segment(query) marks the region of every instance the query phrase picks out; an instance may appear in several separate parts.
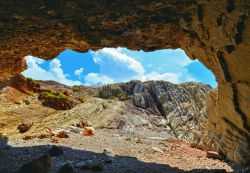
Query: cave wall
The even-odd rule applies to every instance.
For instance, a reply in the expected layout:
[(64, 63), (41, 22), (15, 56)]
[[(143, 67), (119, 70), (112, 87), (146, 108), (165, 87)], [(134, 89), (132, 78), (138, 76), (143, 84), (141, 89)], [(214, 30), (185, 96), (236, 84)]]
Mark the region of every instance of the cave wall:
[(21, 0), (0, 0), (0, 81), (4, 82), (12, 76), (21, 72), (27, 68), (25, 61), (23, 57), (27, 55), (37, 56), (44, 59), (52, 59), (65, 49), (71, 49), (81, 52), (87, 51), (89, 49), (97, 50), (104, 47), (126, 47), (130, 49), (150, 51), (167, 48), (183, 48), (191, 59), (198, 59), (215, 74), (218, 84), (218, 92), (212, 92), (209, 104), (209, 134), (215, 148), (229, 159), (241, 164), (250, 164), (250, 38), (250, 21), (249, 17), (250, 7), (250, 0), (244, 0), (135, 0), (95, 0), (91, 1), (75, 0), (68, 1), (64, 0)]

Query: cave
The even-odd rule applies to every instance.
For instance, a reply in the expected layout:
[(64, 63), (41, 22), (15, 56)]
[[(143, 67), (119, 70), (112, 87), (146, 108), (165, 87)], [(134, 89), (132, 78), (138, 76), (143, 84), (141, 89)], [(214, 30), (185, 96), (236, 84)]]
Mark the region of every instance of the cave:
[(218, 92), (210, 92), (209, 111), (209, 127), (210, 139), (216, 142), (216, 150), (224, 155), (230, 160), (242, 165), (249, 165), (250, 161), (250, 70), (250, 20), (248, 16), (250, 11), (250, 3), (246, 1), (235, 0), (209, 1), (201, 0), (153, 1), (147, 0), (129, 1), (125, 0), (113, 1), (105, 0), (83, 1), (78, 0), (68, 1), (56, 1), (38, 0), (34, 2), (30, 0), (18, 1), (12, 0), (6, 1), (0, 0), (0, 82), (4, 83), (13, 76), (19, 74), (27, 68), (24, 56), (29, 55), (40, 57), (44, 59), (50, 59), (56, 56), (65, 49), (70, 49), (80, 52), (85, 52), (90, 49), (97, 50), (106, 47), (126, 47), (132, 50), (139, 50), (150, 51), (169, 48), (182, 48), (190, 58), (197, 59), (213, 72), (218, 83)]

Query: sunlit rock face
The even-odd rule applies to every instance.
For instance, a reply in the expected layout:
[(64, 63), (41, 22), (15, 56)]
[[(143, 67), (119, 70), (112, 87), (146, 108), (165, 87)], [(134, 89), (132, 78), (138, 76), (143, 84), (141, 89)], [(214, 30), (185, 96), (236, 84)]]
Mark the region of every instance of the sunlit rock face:
[(105, 47), (116, 47), (120, 46), (137, 50), (141, 49), (148, 51), (166, 48), (183, 48), (190, 58), (199, 60), (213, 71), (219, 84), (218, 92), (211, 95), (212, 102), (210, 124), (210, 136), (215, 142), (216, 149), (235, 162), (243, 164), (249, 164), (250, 160), (250, 79), (250, 21), (249, 17), (250, 1), (230, 0), (213, 0), (209, 1), (195, 0), (186, 1), (182, 0), (145, 0), (130, 1), (124, 0), (96, 0), (90, 1), (74, 0), (70, 1), (62, 0), (39, 0), (35, 1), (29, 0), (18, 1), (12, 0), (0, 0), (0, 80), (4, 81), (11, 76), (24, 70), (26, 66), (22, 56), (31, 55), (47, 59), (53, 58), (65, 49), (73, 49), (79, 51), (95, 50)]

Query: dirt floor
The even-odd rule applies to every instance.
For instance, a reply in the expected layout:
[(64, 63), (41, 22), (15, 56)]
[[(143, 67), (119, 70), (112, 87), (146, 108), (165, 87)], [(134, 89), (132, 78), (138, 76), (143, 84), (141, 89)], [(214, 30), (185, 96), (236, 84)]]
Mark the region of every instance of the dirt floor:
[[(108, 173), (154, 173), (189, 172), (222, 172), (241, 172), (241, 168), (231, 163), (220, 160), (206, 158), (206, 152), (190, 147), (190, 143), (185, 142), (175, 139), (171, 131), (161, 124), (162, 118), (149, 114), (147, 111), (126, 105), (127, 103), (114, 100), (105, 100), (94, 97), (90, 98), (83, 103), (70, 110), (64, 111), (59, 111), (43, 106), (36, 96), (28, 96), (10, 87), (6, 87), (0, 93), (0, 173), (17, 173), (23, 164), (37, 158), (47, 152), (53, 145), (62, 146), (64, 153), (62, 156), (52, 158), (52, 162), (51, 173), (56, 173), (65, 163), (71, 163), (74, 167), (76, 173), (87, 172), (93, 172), (90, 170), (80, 170), (77, 165), (84, 163), (90, 163), (97, 164), (103, 168), (99, 172)], [(36, 137), (30, 140), (24, 140), (23, 137), (27, 135), (36, 136), (48, 130), (48, 128), (55, 130), (59, 129), (67, 131), (69, 138), (61, 139), (56, 143), (49, 138), (41, 139)], [(83, 129), (72, 126), (74, 123), (79, 122), (79, 118), (91, 122), (96, 131), (94, 136), (88, 137), (84, 137), (82, 134)], [(27, 133), (21, 134), (17, 129), (18, 123), (31, 121), (35, 124)], [(123, 126), (121, 122), (124, 122)]]
[[(82, 162), (90, 162), (103, 163), (104, 168), (100, 172), (107, 173), (153, 173), (157, 172), (162, 173), (189, 172), (240, 172), (240, 168), (235, 165), (220, 160), (210, 159), (206, 158), (206, 152), (196, 149), (190, 147), (190, 144), (177, 140), (165, 139), (163, 135), (157, 137), (157, 133), (145, 133), (141, 132), (136, 134), (122, 134), (119, 130), (101, 129), (97, 129), (95, 135), (90, 137), (84, 137), (81, 133), (75, 132), (70, 132), (70, 137), (65, 139), (60, 139), (56, 145), (62, 146), (64, 151), (64, 155), (52, 159), (52, 166), (51, 173), (57, 172), (60, 167), (66, 163), (70, 163), (76, 165)], [(47, 139), (41, 139), (35, 138), (31, 140), (16, 139), (4, 140), (2, 138), (0, 149), (0, 173), (13, 173), (18, 171), (21, 165), (47, 152), (51, 146), (56, 144)], [(89, 170), (78, 170), (76, 167), (76, 172), (93, 172)], [(109, 155), (104, 154), (105, 150), (109, 151)], [(111, 160), (106, 164), (105, 164), (107, 160)]]

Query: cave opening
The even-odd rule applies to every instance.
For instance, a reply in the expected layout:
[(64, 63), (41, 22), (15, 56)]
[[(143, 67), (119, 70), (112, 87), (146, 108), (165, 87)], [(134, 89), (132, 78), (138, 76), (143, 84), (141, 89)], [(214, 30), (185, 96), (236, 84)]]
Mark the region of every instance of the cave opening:
[[(198, 59), (215, 74), (219, 89), (210, 92), (209, 117), (208, 125), (210, 136), (205, 140), (212, 141), (215, 146), (215, 150), (221, 154), (227, 159), (236, 163), (249, 166), (250, 140), (249, 132), (250, 120), (249, 97), (250, 93), (249, 78), (249, 15), (249, 2), (229, 0), (219, 1), (168, 1), (96, 1), (86, 2), (77, 0), (73, 1), (57, 1), (53, 2), (41, 1), (34, 2), (9, 0), (5, 2), (0, 2), (1, 15), (0, 27), (2, 31), (0, 35), (1, 39), (0, 90), (0, 123), (0, 133), (16, 134), (16, 124), (21, 121), (32, 119), (32, 117), (42, 117), (46, 120), (39, 108), (42, 108), (49, 116), (53, 112), (57, 115), (57, 110), (51, 109), (34, 104), (39, 93), (27, 91), (29, 85), (38, 87), (33, 79), (15, 78), (18, 90), (10, 87), (4, 88), (9, 79), (19, 75), (26, 68), (26, 64), (21, 57), (30, 54), (39, 56), (43, 59), (53, 58), (64, 49), (69, 48), (79, 51), (85, 51), (91, 48), (95, 50), (108, 46), (112, 47), (123, 46), (137, 50), (141, 49), (149, 51), (164, 48), (183, 48), (191, 58)], [(45, 63), (35, 61), (34, 66), (41, 67), (39, 72), (34, 71), (38, 75), (43, 73), (47, 78), (36, 78), (40, 80), (56, 80), (68, 85), (75, 85), (71, 88), (63, 86), (60, 91), (55, 92), (47, 89), (47, 96), (53, 96), (58, 99), (64, 99), (73, 92), (65, 92), (66, 88), (72, 89), (76, 97), (81, 84), (96, 86), (100, 89), (105, 84), (118, 82), (109, 76), (101, 76), (96, 72), (90, 72), (83, 75), (78, 75), (87, 72), (86, 68), (79, 68), (69, 73), (60, 68), (54, 68), (64, 66), (60, 59), (51, 63), (52, 72), (47, 73), (50, 68), (50, 64), (46, 67)], [(191, 168), (184, 168), (180, 165), (162, 162), (147, 152), (152, 159), (148, 158), (148, 162), (165, 163), (163, 167), (158, 164), (140, 163), (131, 158), (124, 158), (136, 164), (134, 172), (169, 172), (166, 164), (186, 170), (191, 170), (194, 166), (199, 168), (198, 172), (210, 172), (210, 161), (204, 163), (208, 168), (201, 170), (204, 166), (195, 165)], [(141, 88), (148, 88), (133, 82), (123, 86), (129, 94), (131, 86), (137, 85), (136, 103), (144, 109), (150, 103), (157, 103), (151, 111), (158, 109), (161, 116), (166, 110), (159, 106), (153, 87), (140, 94)], [(91, 102), (79, 97), (77, 101), (88, 103), (97, 111), (92, 113), (96, 115), (98, 111), (110, 110), (107, 102), (102, 104), (96, 100)], [(7, 165), (13, 161), (6, 158), (0, 160), (0, 172), (8, 172), (9, 168), (5, 168), (3, 163), (7, 160)], [(7, 142), (16, 144), (13, 148), (22, 154), (26, 154), (26, 149), (32, 153), (29, 147), (18, 150), (18, 142), (11, 140)], [(119, 107), (120, 103), (110, 99), (113, 109)], [(158, 80), (162, 76), (155, 73), (144, 78), (149, 79), (156, 75)], [(180, 78), (175, 75), (167, 78), (180, 82)], [(126, 73), (121, 67), (115, 74)], [(31, 138), (26, 134), (18, 134), (20, 139), (24, 137)], [(160, 147), (154, 149), (156, 153), (163, 153)], [(90, 73), (89, 82), (86, 83), (85, 76)], [(176, 103), (173, 107), (179, 109), (181, 104)], [(66, 119), (69, 113), (59, 114)], [(111, 172), (110, 167), (105, 166), (106, 172)], [(94, 156), (97, 151), (93, 153), (82, 153), (88, 155)], [(170, 94), (165, 93), (170, 99), (175, 100)], [(164, 89), (164, 87), (158, 87), (161, 94)], [(164, 156), (160, 157), (171, 159), (171, 155)], [(190, 162), (198, 163), (199, 159), (195, 159)], [(171, 104), (167, 103), (163, 105), (170, 108)], [(119, 166), (129, 168), (130, 164)], [(13, 117), (18, 117), (18, 122), (14, 120)], [(3, 150), (6, 157), (10, 155)], [(190, 71), (196, 74), (198, 70)], [(130, 111), (120, 111), (124, 114)], [(174, 135), (178, 137), (178, 130)], [(179, 158), (186, 158), (182, 154)], [(184, 172), (178, 169), (173, 171)], [(22, 95), (24, 90), (27, 95)], [(142, 71), (138, 67), (137, 72)], [(93, 90), (93, 96), (97, 96)], [(195, 96), (195, 90), (191, 95)], [(140, 143), (140, 139), (134, 141)], [(183, 97), (184, 101), (189, 98)], [(171, 125), (170, 129), (176, 128)], [(44, 150), (47, 148), (36, 148)], [(226, 172), (218, 170), (217, 172)], [(27, 71), (22, 74), (26, 75)]]
[[(122, 112), (128, 112), (119, 116), (118, 125), (114, 129), (121, 129), (128, 133), (134, 133), (129, 126), (140, 126), (139, 131), (144, 128), (143, 121), (149, 121), (153, 124), (153, 116), (159, 123), (154, 125), (163, 127), (163, 136), (167, 137), (171, 136), (180, 140), (186, 140), (191, 141), (199, 145), (202, 135), (206, 131), (204, 127), (200, 129), (208, 120), (207, 107), (206, 103), (210, 91), (216, 91), (217, 84), (213, 73), (209, 70), (197, 60), (191, 60), (182, 49), (167, 49), (150, 52), (139, 51), (135, 51), (124, 48), (104, 48), (97, 51), (90, 50), (84, 53), (79, 53), (72, 50), (65, 50), (55, 58), (51, 60), (43, 60), (36, 57), (30, 56), (25, 57), (28, 67), (22, 74), (26, 77), (37, 80), (42, 89), (38, 97), (43, 103), (43, 105), (57, 110), (63, 110), (74, 109), (75, 105), (86, 104), (86, 100), (92, 102), (92, 96), (107, 100), (113, 100), (126, 105)], [(114, 112), (109, 116), (103, 115), (104, 122), (98, 119), (94, 120), (94, 126), (99, 128), (99, 126), (109, 128), (110, 124), (105, 121), (115, 122)], [(59, 104), (47, 101), (45, 95), (51, 95), (60, 93), (68, 99)], [(145, 112), (152, 118), (143, 117)], [(89, 118), (90, 114), (83, 117), (79, 116), (84, 119)], [(130, 117), (133, 114), (138, 120)], [(126, 110), (130, 106), (130, 111)], [(53, 92), (47, 90), (53, 89)], [(142, 110), (141, 114), (138, 110)]]
[(97, 51), (90, 50), (85, 53), (81, 53), (71, 50), (66, 50), (61, 53), (53, 60), (43, 60), (38, 57), (28, 56), (25, 57), (28, 67), (22, 74), (36, 80), (50, 80), (71, 86), (75, 85), (98, 86), (102, 86), (106, 84), (126, 82), (133, 80), (149, 81), (150, 80), (161, 80), (171, 82), (177, 84), (188, 82), (201, 82), (209, 85), (213, 88), (217, 88), (217, 83), (212, 72), (205, 67), (199, 60), (191, 60), (182, 49), (166, 49), (149, 52), (128, 50), (127, 48), (104, 48)]
[[(182, 49), (168, 49), (149, 52), (130, 50), (126, 48), (104, 48), (97, 51), (90, 50), (84, 54), (71, 50), (66, 50), (52, 60), (45, 60), (32, 56), (24, 57), (29, 68), (21, 73), (25, 76), (24, 85), (18, 85), (17, 89), (25, 93), (25, 95), (8, 88), (5, 92), (13, 101), (14, 106), (11, 111), (0, 112), (0, 120), (5, 129), (0, 132), (9, 137), (9, 141), (20, 137), (25, 142), (34, 141), (29, 147), (21, 147), (15, 143), (12, 148), (16, 153), (28, 149), (32, 154), (35, 150), (39, 153), (49, 148), (48, 146), (55, 143), (62, 145), (62, 150), (68, 152), (66, 158), (72, 162), (72, 155), (86, 154), (92, 159), (90, 164), (99, 164), (101, 159), (100, 169), (110, 170), (111, 168), (105, 165), (107, 155), (112, 159), (106, 162), (116, 165), (116, 161), (124, 165), (124, 170), (128, 172), (130, 163), (132, 160), (131, 169), (147, 167), (149, 173), (159, 171), (163, 172), (167, 170), (173, 171), (188, 170), (186, 164), (193, 168), (198, 166), (180, 158), (184, 155), (189, 159), (204, 158), (207, 164), (206, 151), (213, 148), (203, 142), (207, 135), (205, 124), (208, 120), (206, 104), (207, 95), (211, 90), (216, 90), (217, 86), (213, 73), (198, 61), (189, 59)], [(11, 130), (19, 122), (36, 124), (28, 132), (22, 133)], [(219, 165), (222, 169), (233, 170), (229, 165)], [(169, 160), (162, 158), (168, 158), (173, 155), (177, 157)], [(16, 92), (18, 98), (14, 97), (12, 92)], [(157, 163), (152, 165), (144, 160)], [(37, 146), (41, 141), (45, 146)], [(29, 112), (28, 115), (23, 116), (23, 112)], [(97, 154), (103, 149), (103, 154)], [(79, 159), (86, 159), (79, 155)], [(10, 117), (10, 113), (16, 115)], [(199, 162), (199, 166), (205, 163)], [(164, 163), (161, 167), (158, 163)], [(132, 158), (137, 158), (135, 162)], [(19, 83), (21, 80), (16, 78)], [(116, 158), (115, 154), (120, 155)], [(5, 106), (4, 102), (1, 107)], [(147, 155), (145, 160), (145, 152)], [(176, 170), (173, 166), (177, 166)]]

